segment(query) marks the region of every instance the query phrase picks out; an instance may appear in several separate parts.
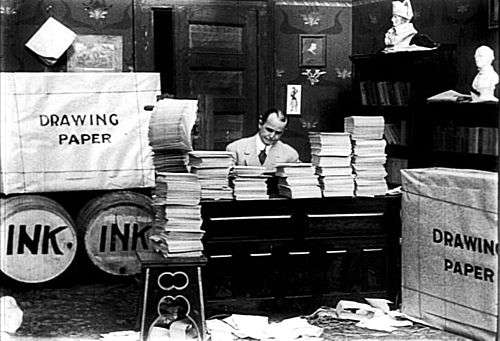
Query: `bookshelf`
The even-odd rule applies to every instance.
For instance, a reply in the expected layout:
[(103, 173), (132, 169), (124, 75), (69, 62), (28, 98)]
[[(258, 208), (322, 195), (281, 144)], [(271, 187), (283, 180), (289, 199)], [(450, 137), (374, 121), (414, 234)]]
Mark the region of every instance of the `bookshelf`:
[(417, 141), (422, 151), (416, 161), (417, 165), (422, 167), (437, 166), (459, 168), (470, 168), (496, 172), (499, 168), (499, 114), (499, 104), (494, 102), (470, 103), (444, 102), (428, 102), (424, 110), (420, 113), (417, 126), (418, 137)]
[(454, 88), (456, 81), (455, 47), (451, 45), (442, 45), (433, 50), (407, 52), (366, 54), (352, 55), (350, 58), (353, 64), (353, 94), (355, 99), (353, 115), (380, 115), (385, 117), (385, 137), (387, 141), (386, 153), (388, 157), (386, 167), (388, 173), (387, 182), (391, 188), (401, 184), (399, 169), (418, 166), (419, 162), (420, 147), (416, 129), (418, 117), (426, 108), (426, 98), (443, 91)]

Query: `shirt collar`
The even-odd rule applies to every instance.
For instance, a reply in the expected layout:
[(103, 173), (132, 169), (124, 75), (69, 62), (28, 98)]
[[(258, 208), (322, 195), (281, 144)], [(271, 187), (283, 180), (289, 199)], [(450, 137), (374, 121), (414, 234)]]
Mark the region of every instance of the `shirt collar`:
[(256, 150), (259, 152), (265, 149), (266, 154), (270, 146), (266, 146), (262, 141), (258, 133), (256, 136)]

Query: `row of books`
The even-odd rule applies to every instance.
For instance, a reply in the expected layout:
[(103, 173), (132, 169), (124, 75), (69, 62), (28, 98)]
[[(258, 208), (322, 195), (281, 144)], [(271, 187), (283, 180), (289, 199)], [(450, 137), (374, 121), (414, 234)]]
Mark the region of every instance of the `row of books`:
[(410, 96), (410, 82), (400, 81), (376, 81), (366, 80), (359, 83), (360, 87), (361, 103), (363, 105), (388, 105), (403, 106), (409, 104)]
[(403, 120), (398, 123), (385, 123), (384, 132), (384, 137), (388, 144), (395, 145), (400, 145), (405, 146), (408, 144), (407, 131), (407, 124), (406, 120)]
[(482, 154), (499, 156), (499, 132), (497, 128), (489, 127), (475, 127), (453, 126), (433, 126), (432, 137), (433, 149), (437, 151), (459, 152), (463, 153)]

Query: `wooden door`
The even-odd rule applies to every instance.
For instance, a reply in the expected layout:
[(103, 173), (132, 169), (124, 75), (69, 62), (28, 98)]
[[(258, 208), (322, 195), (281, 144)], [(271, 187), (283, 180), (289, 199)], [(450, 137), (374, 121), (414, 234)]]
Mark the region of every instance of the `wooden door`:
[[(165, 51), (160, 55), (151, 50), (165, 48), (166, 44), (172, 47), (172, 67), (163, 69), (169, 71), (155, 70), (162, 72), (162, 80), (169, 84), (166, 88), (178, 98), (194, 98), (208, 96), (208, 102), (200, 104), (218, 107), (222, 105), (227, 116), (220, 115), (212, 119), (201, 117), (202, 122), (211, 121), (217, 125), (226, 123), (241, 126), (241, 135), (248, 136), (256, 132), (258, 114), (266, 109), (270, 102), (270, 92), (272, 81), (272, 51), (268, 42), (267, 1), (225, 1), (197, 2), (193, 4), (175, 1), (167, 5), (163, 2), (150, 0), (143, 2), (138, 14), (143, 26), (138, 24), (137, 59), (159, 70), (158, 58), (167, 58)], [(214, 124), (205, 125), (200, 128), (198, 145), (206, 149), (223, 149), (223, 139), (218, 139)], [(154, 18), (153, 12), (167, 8), (171, 11), (173, 30), (156, 30), (154, 20), (150, 20), (152, 26), (144, 26), (148, 18)], [(234, 134), (230, 132), (228, 142), (240, 133)], [(154, 35), (154, 42), (148, 42), (148, 37)], [(164, 21), (157, 20), (157, 26), (164, 25)], [(165, 34), (170, 34), (172, 41), (167, 40)], [(242, 118), (241, 122), (232, 121)], [(233, 131), (234, 126), (226, 131)], [(230, 107), (231, 103), (235, 104), (234, 108)], [(144, 28), (146, 33), (140, 34)], [(231, 111), (238, 114), (232, 116)], [(202, 107), (202, 113), (207, 111)], [(145, 7), (148, 2), (150, 7)]]

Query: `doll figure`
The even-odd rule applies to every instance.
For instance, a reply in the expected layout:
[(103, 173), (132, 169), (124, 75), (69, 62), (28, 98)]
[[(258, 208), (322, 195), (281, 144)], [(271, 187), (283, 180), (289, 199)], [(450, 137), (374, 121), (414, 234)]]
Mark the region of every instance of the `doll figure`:
[(492, 65), (494, 58), (494, 52), (489, 46), (481, 46), (475, 50), (475, 62), (479, 71), (472, 83), (472, 88), (478, 93), (473, 95), (473, 101), (493, 101), (497, 102), (499, 100), (494, 95), (495, 86), (499, 83), (499, 77)]
[(393, 26), (386, 32), (384, 41), (386, 45), (386, 50), (396, 50), (400, 48), (404, 48), (409, 46), (412, 39), (418, 32), (410, 21), (413, 17), (413, 12), (410, 0), (404, 0), (403, 2), (397, 1), (392, 1), (392, 10), (393, 14), (391, 20)]

